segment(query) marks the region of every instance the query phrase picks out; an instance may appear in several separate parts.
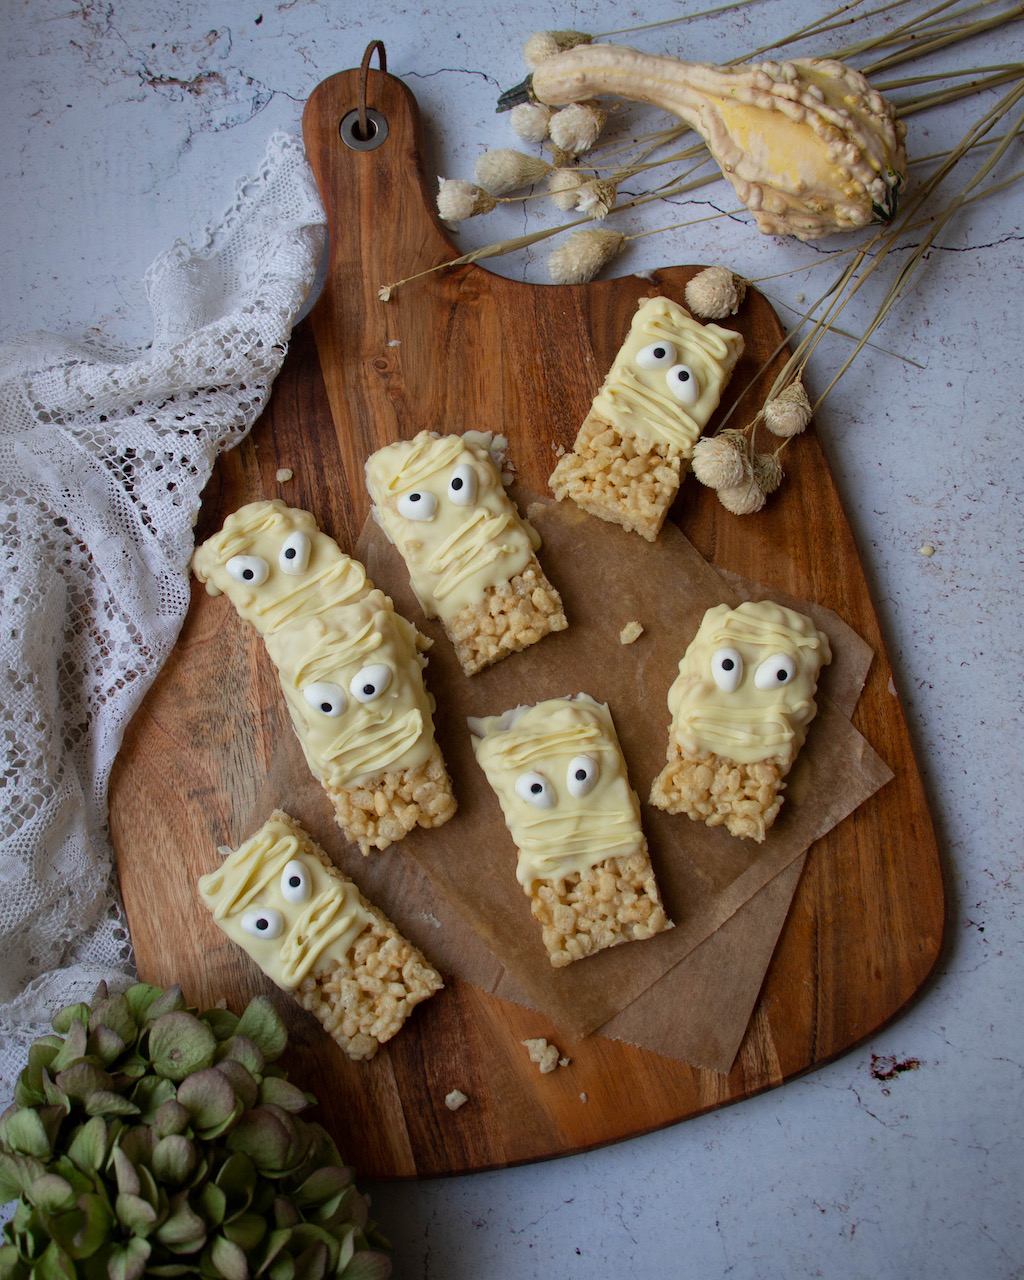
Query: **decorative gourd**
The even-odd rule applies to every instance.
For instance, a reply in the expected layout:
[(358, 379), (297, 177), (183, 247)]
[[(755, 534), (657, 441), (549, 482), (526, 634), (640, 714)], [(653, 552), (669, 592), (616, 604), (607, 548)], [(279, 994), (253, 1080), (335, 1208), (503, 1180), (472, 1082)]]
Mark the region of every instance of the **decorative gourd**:
[(860, 73), (835, 60), (813, 59), (722, 67), (647, 54), (621, 46), (588, 43), (543, 59), (523, 84), (501, 96), (499, 111), (529, 98), (553, 107), (608, 94), (661, 107), (697, 131), (763, 232), (810, 240), (893, 218), (906, 174), (905, 125)]

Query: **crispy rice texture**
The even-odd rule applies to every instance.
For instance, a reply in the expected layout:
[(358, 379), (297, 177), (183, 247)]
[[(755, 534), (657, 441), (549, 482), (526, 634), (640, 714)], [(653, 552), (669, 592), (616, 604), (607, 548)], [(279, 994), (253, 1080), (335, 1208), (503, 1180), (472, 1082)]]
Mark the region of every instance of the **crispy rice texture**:
[(349, 839), (358, 844), (365, 857), (373, 849), (382, 850), (403, 837), (415, 826), (430, 828), (440, 826), (454, 814), (457, 806), (440, 748), (435, 741), (431, 754), (423, 765), (414, 768), (385, 772), (366, 786), (327, 791), (334, 805), (337, 822)]
[[(313, 1013), (351, 1059), (362, 1060), (373, 1057), (380, 1045), (396, 1034), (417, 1005), (444, 986), (441, 977), (412, 944), (405, 940), (389, 920), (360, 894), (359, 901), (373, 919), (343, 961), (315, 971), (304, 979), (294, 994), (300, 1006)], [(348, 881), (298, 823), (279, 810), (272, 816), (288, 823), (306, 851), (339, 878)]]
[(566, 629), (567, 621), (559, 594), (546, 577), (534, 555), (525, 569), (506, 583), (488, 589), (481, 603), (468, 606), (447, 621), (446, 628), (465, 674), (471, 675), (511, 654), (537, 642), (548, 634)]
[(612, 426), (591, 412), (582, 424), (571, 452), (562, 455), (549, 479), (550, 488), (558, 500), (569, 498), (588, 513), (642, 535), (648, 542), (655, 540), (679, 488), (682, 474), (682, 453), (671, 445), (654, 443), (641, 436), (623, 436)]
[(670, 745), (668, 762), (651, 786), (650, 803), (671, 813), (682, 813), (709, 826), (724, 825), (732, 835), (762, 842), (781, 808), (784, 772), (778, 759), (748, 764), (738, 763), (710, 752), (689, 757), (673, 741)]
[(628, 941), (645, 939), (672, 926), (662, 906), (645, 840), (634, 854), (607, 859), (584, 873), (574, 873), (561, 880), (538, 882), (531, 897), (532, 913), (542, 926), (542, 937), (553, 967), (562, 967), (602, 949)]

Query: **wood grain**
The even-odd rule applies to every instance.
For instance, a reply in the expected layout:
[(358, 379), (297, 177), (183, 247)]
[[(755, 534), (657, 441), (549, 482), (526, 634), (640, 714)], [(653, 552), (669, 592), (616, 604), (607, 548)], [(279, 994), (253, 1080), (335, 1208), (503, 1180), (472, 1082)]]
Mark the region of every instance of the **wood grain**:
[[(729, 1076), (709, 1072), (595, 1035), (573, 1049), (573, 1069), (541, 1078), (518, 1044), (526, 1036), (558, 1037), (542, 1016), (456, 981), (416, 1012), (415, 1021), (369, 1064), (351, 1064), (298, 1007), (288, 1010), (291, 1076), (319, 1096), (323, 1118), (363, 1176), (429, 1176), (498, 1167), (579, 1151), (659, 1127), (774, 1087), (847, 1050), (887, 1021), (921, 989), (939, 954), (945, 913), (940, 863), (926, 798), (853, 537), (813, 428), (786, 451), (789, 478), (755, 518), (730, 517), (708, 491), (688, 481), (672, 516), (705, 557), (717, 565), (831, 607), (866, 639), (877, 655), (853, 722), (896, 772), (896, 779), (813, 846), (739, 1058)], [(371, 70), (368, 102), (388, 118), (389, 140), (375, 152), (352, 152), (339, 141), (338, 123), (356, 103), (356, 72), (341, 73), (320, 85), (306, 106), (305, 141), (329, 211), (332, 267), (311, 323), (298, 327), (268, 409), (249, 438), (217, 463), (196, 534), (205, 538), (232, 508), (265, 495), (310, 509), (344, 547), (353, 548), (368, 509), (361, 474), (365, 456), (380, 444), (421, 430), (504, 429), (524, 483), (543, 492), (557, 443), (568, 446), (626, 329), (637, 299), (659, 290), (678, 298), (694, 268), (670, 267), (650, 281), (627, 277), (580, 287), (536, 287), (505, 280), (473, 265), (434, 273), (379, 302), (377, 288), (458, 254), (433, 211), (415, 102), (399, 80)], [(111, 786), (111, 826), (139, 970), (151, 982), (180, 982), (191, 1002), (241, 1008), (257, 989), (280, 996), (219, 934), (195, 899), (194, 879), (213, 865), (215, 845), (243, 837), (283, 798), (275, 790), (291, 735), (263, 642), (198, 587), (179, 643), (126, 734)], [(778, 341), (779, 323), (763, 298), (752, 292), (741, 318), (749, 349), (732, 385), (743, 387)], [(332, 833), (314, 788), (292, 808), (325, 843)], [(456, 1085), (473, 1100), (452, 1114), (442, 1099)], [(410, 917), (420, 888), (412, 867), (406, 887)], [(747, 397), (751, 412), (763, 396), (763, 381)], [(275, 480), (279, 466), (296, 472), (287, 486)]]

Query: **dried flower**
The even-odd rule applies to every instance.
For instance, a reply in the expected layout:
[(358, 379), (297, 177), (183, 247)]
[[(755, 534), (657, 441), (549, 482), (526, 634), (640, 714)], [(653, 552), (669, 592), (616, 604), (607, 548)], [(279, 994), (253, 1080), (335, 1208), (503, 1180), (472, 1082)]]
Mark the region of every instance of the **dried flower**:
[(592, 38), (589, 34), (572, 30), (536, 31), (525, 42), (522, 52), (523, 60), (531, 69), (548, 57), (577, 45), (590, 43)]
[(769, 495), (777, 490), (782, 480), (782, 467), (775, 454), (758, 454), (754, 456), (752, 465), (755, 482), (765, 495)]
[(559, 210), (568, 211), (576, 208), (579, 188), (583, 185), (585, 180), (582, 174), (575, 170), (563, 168), (556, 168), (548, 175), (548, 190), (552, 202)]
[(562, 150), (574, 156), (584, 153), (593, 146), (600, 134), (608, 115), (607, 111), (589, 103), (573, 103), (554, 113), (549, 122), (549, 134), (553, 143)]
[(552, 282), (558, 284), (581, 284), (590, 282), (621, 250), (626, 240), (625, 233), (604, 229), (581, 229), (570, 234), (566, 241), (549, 255), (547, 265)]
[(747, 282), (726, 267), (714, 265), (698, 273), (685, 287), (685, 300), (687, 306), (696, 317), (705, 320), (719, 320), (736, 313), (745, 298)]
[(465, 180), (441, 178), (439, 182), (439, 188), (436, 200), (438, 212), (446, 222), (459, 222), (478, 215), (490, 212), (496, 205), (496, 199), (485, 190)]
[(722, 505), (733, 514), (742, 515), (756, 513), (765, 505), (766, 495), (756, 482), (752, 465), (748, 459), (744, 458), (745, 479), (736, 485), (723, 487), (717, 490), (717, 495)]
[(804, 431), (812, 416), (811, 406), (805, 388), (799, 379), (790, 384), (774, 398), (768, 401), (764, 408), (764, 422), (768, 429), (777, 436), (787, 438), (797, 435)]
[(513, 132), (522, 140), (529, 143), (541, 143), (549, 137), (549, 125), (553, 112), (547, 105), (538, 103), (521, 103), (511, 110), (510, 121)]
[(576, 204), (577, 210), (597, 220), (603, 220), (615, 205), (618, 184), (609, 179), (595, 179), (584, 183), (579, 189)]
[(553, 166), (541, 158), (530, 156), (513, 149), (502, 148), (485, 152), (478, 158), (474, 170), (474, 179), (477, 185), (493, 196), (501, 196), (532, 185), (551, 172)]
[(691, 468), (695, 477), (700, 483), (715, 489), (734, 487), (743, 483), (746, 477), (747, 450), (745, 437), (740, 431), (728, 430), (716, 435), (699, 439), (694, 448), (691, 463)]

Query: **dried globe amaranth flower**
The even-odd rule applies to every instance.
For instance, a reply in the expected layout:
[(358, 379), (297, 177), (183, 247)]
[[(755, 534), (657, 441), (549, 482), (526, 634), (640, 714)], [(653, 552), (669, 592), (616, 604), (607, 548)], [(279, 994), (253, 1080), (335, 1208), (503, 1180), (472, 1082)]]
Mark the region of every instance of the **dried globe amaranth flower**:
[(720, 503), (731, 513), (739, 515), (752, 514), (760, 510), (765, 505), (766, 495), (757, 483), (752, 463), (745, 453), (742, 458), (744, 478), (737, 484), (718, 487), (717, 494)]
[(703, 437), (696, 442), (691, 461), (691, 468), (696, 479), (701, 483), (713, 489), (738, 486), (743, 483), (746, 477), (747, 450), (746, 439), (742, 432), (727, 429), (714, 436)]
[(736, 313), (746, 294), (747, 281), (724, 266), (713, 266), (701, 271), (688, 282), (684, 291), (686, 305), (694, 315), (703, 320), (719, 320)]
[(459, 222), (489, 212), (495, 208), (497, 203), (494, 197), (480, 187), (463, 179), (440, 179), (436, 202), (438, 211), (443, 220), (450, 222)]
[(541, 143), (549, 137), (549, 124), (554, 110), (541, 103), (521, 103), (512, 109), (510, 116), (510, 123), (513, 131), (521, 140), (531, 143)]
[(768, 401), (764, 407), (764, 421), (767, 428), (776, 436), (789, 438), (803, 432), (811, 420), (812, 414), (811, 406), (805, 389), (801, 381), (797, 380), (788, 385), (778, 396)]
[(752, 465), (755, 482), (765, 495), (770, 495), (778, 489), (781, 483), (783, 474), (781, 464), (775, 454), (758, 454), (754, 456)]
[(553, 204), (562, 211), (568, 211), (576, 208), (579, 190), (585, 182), (584, 176), (579, 171), (559, 167), (553, 170), (548, 177), (548, 186), (549, 196)]
[(581, 44), (590, 44), (592, 37), (588, 34), (573, 30), (544, 30), (532, 33), (525, 42), (522, 51), (523, 60), (531, 69), (550, 56)]
[(71, 1004), (54, 1016), (54, 1033), (34, 1042), (16, 1086), (13, 1104), (0, 1119), (0, 1203), (17, 1202), (0, 1244), (0, 1278), (7, 1280), (138, 1280), (146, 1276), (284, 1280), (385, 1280), (392, 1268), (368, 1219), (368, 1207), (326, 1130), (299, 1117), (312, 1100), (275, 1063), (286, 1047), (285, 1027), (266, 997), (255, 998), (240, 1017), (222, 1008), (199, 1013), (186, 1007), (180, 991), (139, 983), (112, 997), (102, 983), (90, 1003)]
[(534, 184), (550, 173), (553, 167), (546, 161), (509, 148), (502, 148), (482, 153), (476, 162), (474, 169), (474, 179), (477, 185), (493, 196), (502, 196)]
[(625, 234), (617, 231), (601, 229), (581, 229), (570, 234), (565, 241), (548, 256), (547, 265), (552, 282), (558, 284), (580, 284), (589, 282), (621, 251), (626, 239)]
[(577, 156), (589, 150), (597, 140), (609, 113), (591, 103), (574, 103), (554, 112), (549, 123), (549, 135), (555, 146), (572, 156)]
[(617, 194), (617, 183), (609, 179), (595, 179), (582, 184), (578, 190), (576, 205), (577, 210), (596, 220), (601, 220), (614, 208)]

